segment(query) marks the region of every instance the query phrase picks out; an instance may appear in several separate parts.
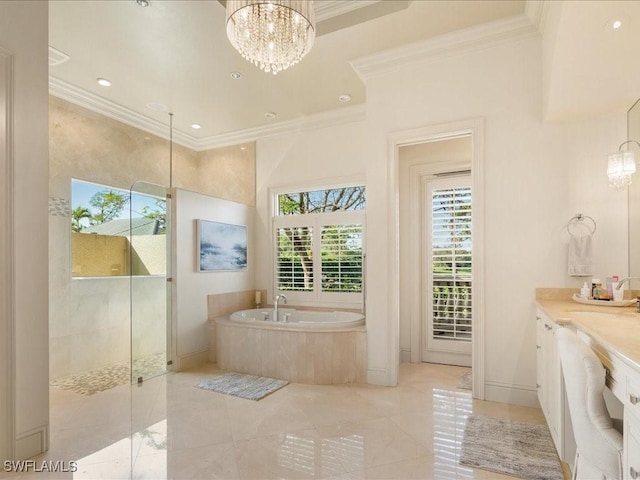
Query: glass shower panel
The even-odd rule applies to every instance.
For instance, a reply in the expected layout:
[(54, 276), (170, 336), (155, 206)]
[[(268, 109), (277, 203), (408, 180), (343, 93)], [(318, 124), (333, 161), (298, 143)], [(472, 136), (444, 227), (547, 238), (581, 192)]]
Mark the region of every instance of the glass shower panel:
[(130, 200), (129, 262), (131, 283), (131, 378), (133, 383), (139, 383), (167, 372), (170, 361), (169, 337), (170, 333), (170, 284), (167, 280), (169, 268), (170, 242), (168, 191), (166, 187), (138, 181), (132, 186)]

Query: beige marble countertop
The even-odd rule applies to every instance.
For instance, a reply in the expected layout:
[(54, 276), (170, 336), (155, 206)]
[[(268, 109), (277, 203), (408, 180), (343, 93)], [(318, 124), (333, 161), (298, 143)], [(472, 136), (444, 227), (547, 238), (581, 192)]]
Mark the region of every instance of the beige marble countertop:
[[(554, 289), (565, 291), (558, 294), (550, 289), (538, 289), (536, 293), (536, 304), (543, 312), (560, 325), (571, 325), (590, 336), (610, 353), (615, 355), (637, 372), (640, 373), (640, 313), (636, 313), (635, 306), (629, 307), (612, 307), (580, 304), (571, 300), (571, 294), (577, 291), (573, 289)], [(594, 312), (594, 316), (580, 316), (580, 312)], [(597, 313), (603, 314), (600, 318)]]

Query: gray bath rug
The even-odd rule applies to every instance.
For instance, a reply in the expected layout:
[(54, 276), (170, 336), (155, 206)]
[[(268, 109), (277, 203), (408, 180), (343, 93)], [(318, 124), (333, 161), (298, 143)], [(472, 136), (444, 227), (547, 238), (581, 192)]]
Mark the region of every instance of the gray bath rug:
[(468, 372), (463, 373), (460, 378), (458, 383), (457, 388), (461, 389), (472, 390), (472, 371), (468, 371)]
[(288, 384), (288, 381), (276, 379), (236, 373), (226, 373), (201, 382), (195, 385), (198, 388), (236, 396), (243, 398), (257, 401), (272, 393)]
[(563, 480), (563, 475), (552, 439), (546, 425), (536, 425), (499, 419), (485, 416), (472, 415), (468, 418), (465, 428), (460, 459), (460, 463), (464, 465), (531, 480)]

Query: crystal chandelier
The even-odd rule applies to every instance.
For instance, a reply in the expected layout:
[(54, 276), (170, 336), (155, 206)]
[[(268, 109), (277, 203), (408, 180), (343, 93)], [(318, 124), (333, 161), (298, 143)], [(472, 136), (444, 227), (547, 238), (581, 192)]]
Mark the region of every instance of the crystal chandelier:
[(311, 50), (315, 37), (315, 20), (312, 0), (226, 0), (226, 21), (227, 35), (231, 43), (245, 59), (260, 67), (264, 71), (275, 74), (296, 64)]
[(616, 190), (622, 190), (631, 184), (631, 177), (636, 171), (635, 155), (633, 151), (622, 151), (622, 147), (629, 143), (634, 143), (640, 147), (640, 144), (635, 141), (631, 140), (621, 143), (617, 152), (608, 155), (608, 161), (607, 174), (609, 178), (610, 185)]

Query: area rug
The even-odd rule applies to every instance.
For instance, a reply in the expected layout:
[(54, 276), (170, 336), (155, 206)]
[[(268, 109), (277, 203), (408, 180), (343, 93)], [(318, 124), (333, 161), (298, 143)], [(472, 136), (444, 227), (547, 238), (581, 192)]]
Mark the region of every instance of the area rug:
[(288, 384), (288, 381), (264, 377), (235, 373), (226, 373), (201, 382), (195, 385), (198, 388), (217, 392), (257, 401), (272, 393)]
[(464, 373), (463, 373), (460, 378), (458, 383), (457, 388), (461, 389), (472, 390), (472, 371), (468, 371)]
[(471, 414), (468, 419), (465, 428), (461, 454), (459, 462), (464, 465), (531, 480), (563, 480), (563, 475), (552, 439), (546, 425), (536, 425)]

